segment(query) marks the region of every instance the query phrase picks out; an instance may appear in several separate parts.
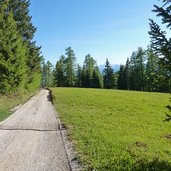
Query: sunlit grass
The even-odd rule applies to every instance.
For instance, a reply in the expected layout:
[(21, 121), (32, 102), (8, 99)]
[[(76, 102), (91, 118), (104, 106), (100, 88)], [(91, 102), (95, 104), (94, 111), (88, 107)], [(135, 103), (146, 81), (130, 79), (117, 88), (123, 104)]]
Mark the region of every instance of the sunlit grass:
[(140, 92), (127, 91), (88, 89), (66, 88), (55, 88), (57, 89), (52, 89), (54, 98), (54, 102), (60, 117), (63, 122), (67, 125), (70, 137), (72, 138), (75, 143), (81, 161), (85, 166), (85, 170), (132, 170), (171, 170), (171, 140), (164, 137), (171, 132), (171, 122), (163, 122), (167, 110), (165, 107), (169, 102), (169, 94)]

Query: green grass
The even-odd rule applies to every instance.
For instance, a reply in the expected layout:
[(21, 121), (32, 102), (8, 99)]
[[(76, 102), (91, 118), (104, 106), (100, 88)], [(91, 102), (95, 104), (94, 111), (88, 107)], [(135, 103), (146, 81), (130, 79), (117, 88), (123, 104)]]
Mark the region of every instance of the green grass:
[(26, 93), (21, 95), (15, 96), (0, 96), (0, 121), (2, 121), (12, 114), (12, 113), (11, 109), (18, 105), (27, 101), (34, 93), (24, 92)]
[(67, 126), (70, 136), (76, 145), (76, 149), (78, 152), (79, 158), (85, 167), (85, 170), (112, 171), (119, 170), (123, 171), (132, 170), (138, 171), (139, 170), (152, 170), (156, 171), (158, 170), (171, 171), (171, 140), (164, 137), (170, 133), (171, 133), (171, 122), (163, 122), (167, 110), (165, 106), (169, 104), (169, 94), (140, 92), (127, 91), (109, 90), (88, 89), (66, 88), (56, 88), (52, 89), (54, 99), (54, 103), (57, 109), (59, 115), (63, 123)]

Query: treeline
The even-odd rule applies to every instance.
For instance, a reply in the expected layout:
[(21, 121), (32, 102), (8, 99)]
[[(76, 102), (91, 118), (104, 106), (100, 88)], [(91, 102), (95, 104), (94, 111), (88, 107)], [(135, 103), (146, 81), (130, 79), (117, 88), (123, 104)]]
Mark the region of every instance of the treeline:
[(102, 88), (103, 86), (102, 78), (98, 67), (95, 60), (93, 58), (90, 54), (86, 55), (85, 60), (83, 66), (77, 65), (76, 64), (76, 58), (73, 50), (70, 47), (66, 49), (66, 53), (64, 54), (67, 56), (62, 55), (59, 60), (58, 62), (57, 60), (56, 66), (54, 71), (54, 75), (55, 85), (61, 87), (77, 87), (96, 88)]
[(71, 47), (67, 47), (66, 50), (65, 57), (63, 54), (57, 62), (55, 67), (53, 67), (51, 63), (48, 61), (44, 64), (43, 69), (43, 79), (44, 77), (43, 85), (46, 86), (68, 87), (74, 87), (95, 88), (116, 88), (116, 76), (107, 58), (105, 68), (103, 72), (104, 73), (101, 73), (97, 64), (93, 57), (89, 54), (86, 55), (85, 58), (83, 65), (76, 64), (76, 59), (75, 54)]
[[(29, 0), (0, 0), (0, 94), (12, 94), (21, 93), (25, 91), (33, 91), (37, 89), (42, 85), (44, 87), (48, 86), (69, 87), (101, 88), (116, 89), (146, 91), (169, 92), (171, 88), (171, 40), (166, 38), (166, 33), (161, 30), (159, 26), (152, 20), (150, 20), (150, 25), (151, 47), (145, 50), (139, 47), (137, 51), (133, 52), (130, 58), (128, 58), (125, 65), (121, 65), (119, 72), (114, 72), (107, 58), (106, 60), (105, 69), (101, 73), (97, 64), (97, 63), (91, 55), (87, 54), (82, 65), (77, 64), (75, 54), (71, 47), (66, 48), (65, 55), (61, 56), (54, 67), (48, 60), (46, 63), (40, 53), (40, 47), (37, 46), (33, 38), (36, 30), (31, 21), (31, 17), (29, 14), (29, 7), (30, 3)], [(170, 28), (170, 13), (168, 12), (170, 8), (170, 2), (163, 1), (164, 5), (162, 8), (155, 6), (154, 12), (156, 12), (163, 18), (163, 22)]]
[(171, 83), (170, 80), (170, 73), (163, 65), (160, 58), (156, 55), (150, 47), (145, 50), (139, 46), (138, 50), (133, 52), (130, 58), (128, 58), (125, 65), (121, 65), (119, 71), (115, 72), (113, 70), (108, 59), (107, 58), (104, 70), (101, 73), (97, 64), (97, 63), (90, 54), (86, 55), (83, 65), (76, 64), (76, 58), (74, 52), (71, 47), (67, 47), (65, 55), (66, 56), (62, 55), (57, 62), (55, 68), (49, 61), (43, 65), (43, 75), (44, 79), (43, 85), (46, 86), (69, 87), (99, 88), (113, 89), (132, 90), (142, 91), (159, 92), (169, 92)]
[(29, 14), (29, 7), (30, 3), (29, 0), (0, 0), (0, 94), (7, 94), (20, 93), (26, 91), (32, 91), (40, 87), (42, 73), (41, 75), (41, 62), (42, 58), (40, 54), (40, 47), (36, 46), (36, 42), (33, 40), (36, 29), (33, 25), (31, 21), (31, 17)]
[(171, 85), (170, 78), (170, 74), (169, 72), (163, 65), (160, 58), (155, 54), (151, 48), (146, 49), (148, 50), (143, 50), (140, 46), (137, 51), (133, 52), (131, 57), (127, 59), (126, 63), (125, 65), (121, 65), (120, 70), (118, 74), (118, 82), (117, 80), (118, 89), (129, 90), (146, 91), (165, 92), (169, 92), (170, 87)]
[[(150, 91), (161, 92), (171, 92), (171, 40), (167, 38), (166, 32), (161, 30), (160, 26), (152, 20), (150, 18), (150, 29), (149, 33), (151, 40), (151, 45), (145, 51), (143, 48), (139, 47), (137, 51), (133, 52), (130, 58), (128, 58), (125, 65), (121, 65), (119, 72), (114, 72), (112, 69), (108, 60), (106, 60), (105, 70), (101, 73), (100, 72), (96, 62), (91, 55), (87, 55), (83, 64), (83, 66), (75, 65), (75, 54), (71, 48), (66, 48), (66, 56), (62, 55), (51, 74), (51, 82), (54, 86), (65, 87), (76, 87), (99, 88), (107, 88), (111, 89), (116, 88), (126, 90)], [(171, 17), (170, 12), (171, 6), (169, 1), (163, 0), (163, 7), (153, 6), (156, 8), (152, 11), (162, 18), (162, 23), (167, 26), (165, 27), (170, 29), (171, 24), (170, 17)]]

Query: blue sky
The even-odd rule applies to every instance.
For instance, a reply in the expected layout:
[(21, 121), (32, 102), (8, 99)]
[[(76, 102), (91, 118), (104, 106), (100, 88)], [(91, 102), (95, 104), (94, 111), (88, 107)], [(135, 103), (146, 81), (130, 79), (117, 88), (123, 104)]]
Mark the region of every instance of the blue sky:
[(30, 13), (32, 16), (32, 22), (37, 27), (37, 31), (35, 37), (37, 44), (42, 46), (42, 53), (46, 60), (50, 60), (54, 64), (65, 51), (66, 47), (71, 46), (75, 53), (78, 63), (82, 64), (86, 54), (90, 53), (99, 65), (105, 63), (106, 58), (108, 58), (111, 64), (124, 64), (127, 57), (130, 57), (133, 51), (137, 50), (138, 46), (146, 48), (150, 41), (148, 33), (149, 29), (148, 19), (152, 18), (156, 19), (155, 14), (151, 12), (154, 4), (159, 4), (158, 0), (131, 0), (127, 1), (103, 0), (31, 0)]

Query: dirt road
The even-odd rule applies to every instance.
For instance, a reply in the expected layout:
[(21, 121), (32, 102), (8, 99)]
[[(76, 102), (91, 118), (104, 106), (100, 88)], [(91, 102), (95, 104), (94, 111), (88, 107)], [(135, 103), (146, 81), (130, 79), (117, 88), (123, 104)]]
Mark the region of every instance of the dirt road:
[(41, 90), (38, 95), (33, 97), (25, 104), (12, 115), (4, 121), (0, 123), (0, 171), (69, 171), (70, 169), (61, 135), (58, 129), (58, 124), (55, 116), (55, 112), (53, 106), (50, 101), (49, 90)]

